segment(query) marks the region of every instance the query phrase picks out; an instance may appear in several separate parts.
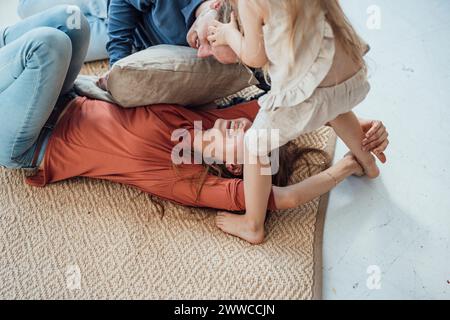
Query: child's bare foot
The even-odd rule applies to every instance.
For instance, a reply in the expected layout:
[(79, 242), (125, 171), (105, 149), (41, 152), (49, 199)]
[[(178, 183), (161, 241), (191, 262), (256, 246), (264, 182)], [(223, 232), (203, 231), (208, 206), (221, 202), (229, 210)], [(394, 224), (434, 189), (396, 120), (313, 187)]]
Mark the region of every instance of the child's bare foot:
[(368, 159), (367, 164), (365, 164), (354, 156), (350, 151), (349, 153), (348, 153), (344, 156), (344, 160), (348, 162), (348, 165), (354, 170), (353, 175), (358, 176), (360, 177), (365, 176), (369, 177), (370, 179), (374, 179), (378, 177), (380, 173), (380, 171), (377, 165), (376, 166), (376, 161), (374, 157), (370, 154)]
[(359, 177), (363, 177), (365, 174), (364, 170), (355, 157), (351, 152), (348, 152), (344, 157), (343, 161), (347, 162), (346, 163), (346, 164), (350, 170), (352, 175)]
[(264, 240), (264, 225), (258, 225), (251, 221), (244, 215), (231, 214), (226, 212), (219, 212), (216, 218), (216, 224), (220, 229), (226, 233), (240, 238), (252, 244), (261, 244)]
[(376, 161), (374, 157), (370, 154), (369, 157), (369, 159), (365, 161), (358, 159), (358, 161), (364, 170), (365, 175), (369, 178), (371, 179), (375, 179), (376, 178), (380, 175), (380, 171), (376, 163)]

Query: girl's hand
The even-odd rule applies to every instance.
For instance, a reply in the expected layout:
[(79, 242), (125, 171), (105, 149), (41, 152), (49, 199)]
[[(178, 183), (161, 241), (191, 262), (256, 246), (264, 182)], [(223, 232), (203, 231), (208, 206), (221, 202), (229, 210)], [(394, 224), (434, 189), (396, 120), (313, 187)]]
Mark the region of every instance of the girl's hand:
[(229, 45), (228, 40), (228, 35), (234, 32), (239, 30), (236, 18), (233, 11), (231, 14), (231, 19), (230, 23), (225, 24), (218, 21), (217, 20), (213, 22), (213, 25), (208, 28), (209, 33), (208, 40), (213, 47), (227, 45)]
[(361, 126), (365, 134), (365, 138), (363, 141), (363, 151), (368, 151), (373, 152), (376, 156), (382, 163), (386, 163), (387, 159), (386, 158), (385, 151), (389, 144), (388, 135), (387, 129), (381, 121), (373, 120), (361, 120)]
[(96, 83), (98, 87), (105, 91), (108, 91), (108, 87), (107, 84), (109, 76), (109, 71), (102, 76), (98, 79), (97, 83)]

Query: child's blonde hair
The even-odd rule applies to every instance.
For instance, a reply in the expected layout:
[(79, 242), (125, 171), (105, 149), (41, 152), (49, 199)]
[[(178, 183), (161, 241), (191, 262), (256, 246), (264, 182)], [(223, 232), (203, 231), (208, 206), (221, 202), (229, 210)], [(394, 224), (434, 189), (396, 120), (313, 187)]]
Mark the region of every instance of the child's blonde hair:
[[(327, 20), (333, 30), (335, 37), (343, 47), (347, 54), (357, 63), (363, 67), (365, 67), (364, 55), (368, 48), (366, 44), (362, 40), (357, 33), (346, 16), (338, 0), (255, 0), (255, 3), (261, 7), (272, 1), (280, 1), (284, 4), (286, 19), (289, 19), (290, 26), (290, 39), (291, 47), (293, 50), (295, 39), (300, 31), (303, 40), (307, 40), (314, 35), (311, 31), (321, 13), (324, 12)], [(292, 49), (292, 62), (294, 62), (294, 53)]]
[(286, 13), (286, 17), (289, 21), (291, 25), (290, 36), (292, 47), (294, 44), (295, 38), (300, 30), (304, 38), (308, 40), (309, 32), (321, 13), (324, 12), (327, 20), (333, 30), (336, 40), (341, 44), (348, 55), (352, 58), (354, 62), (365, 67), (364, 56), (366, 49), (366, 45), (359, 36), (346, 16), (338, 0), (281, 0), (285, 5)]

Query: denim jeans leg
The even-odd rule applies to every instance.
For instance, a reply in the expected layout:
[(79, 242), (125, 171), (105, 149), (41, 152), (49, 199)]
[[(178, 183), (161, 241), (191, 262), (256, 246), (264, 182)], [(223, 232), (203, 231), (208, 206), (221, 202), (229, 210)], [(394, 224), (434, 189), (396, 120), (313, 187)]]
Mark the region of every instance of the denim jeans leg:
[(24, 19), (53, 7), (60, 5), (73, 5), (78, 6), (86, 17), (89, 23), (91, 31), (91, 38), (85, 62), (98, 60), (107, 59), (108, 55), (106, 48), (106, 45), (108, 41), (107, 26), (107, 0), (40, 0), (20, 0), (17, 11), (20, 17)]
[(6, 33), (6, 28), (0, 28), (0, 48), (4, 47), (6, 45), (4, 37), (5, 31)]
[(107, 18), (107, 6), (108, 0), (19, 0), (17, 11), (18, 15), (23, 19), (27, 18), (31, 16), (46, 10), (59, 5), (73, 5), (78, 6), (85, 15), (90, 15), (105, 19)]
[(78, 7), (65, 5), (59, 5), (32, 16), (6, 29), (4, 39), (6, 45), (19, 38), (30, 30), (40, 27), (51, 27), (63, 31), (70, 39), (72, 43), (72, 60), (63, 86), (62, 93), (66, 93), (70, 90), (83, 65), (89, 45), (90, 35), (90, 28), (87, 20)]
[(47, 121), (55, 105), (64, 83), (70, 64), (72, 56), (72, 43), (70, 38), (63, 32), (54, 28), (40, 27), (25, 33), (13, 41), (9, 40), (6, 46), (0, 49), (0, 165), (10, 168), (22, 168), (30, 166), (29, 159), (23, 159), (24, 154), (34, 145), (43, 127)]
[(91, 31), (91, 37), (89, 47), (85, 61), (87, 62), (108, 59), (108, 53), (106, 49), (106, 46), (109, 39), (108, 37), (106, 20), (98, 17), (86, 14), (86, 17), (89, 23)]

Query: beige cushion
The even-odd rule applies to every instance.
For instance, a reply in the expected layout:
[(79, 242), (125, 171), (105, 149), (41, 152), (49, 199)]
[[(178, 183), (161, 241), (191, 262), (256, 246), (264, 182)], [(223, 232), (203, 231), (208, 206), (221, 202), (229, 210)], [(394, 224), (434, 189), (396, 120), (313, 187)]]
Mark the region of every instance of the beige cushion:
[(114, 99), (109, 92), (105, 91), (97, 86), (97, 82), (99, 77), (91, 75), (79, 75), (75, 81), (74, 86), (75, 91), (78, 95), (87, 97), (92, 99), (105, 101), (110, 103), (117, 104), (117, 103)]
[(230, 65), (224, 65), (212, 58), (202, 59), (197, 57), (197, 50), (187, 47), (164, 45), (160, 45), (141, 51), (119, 61), (112, 68), (108, 82), (108, 89), (115, 101), (123, 107), (133, 107), (163, 103), (190, 106), (204, 105), (220, 98), (226, 97), (252, 85), (258, 84), (252, 73), (247, 68), (240, 64)]

